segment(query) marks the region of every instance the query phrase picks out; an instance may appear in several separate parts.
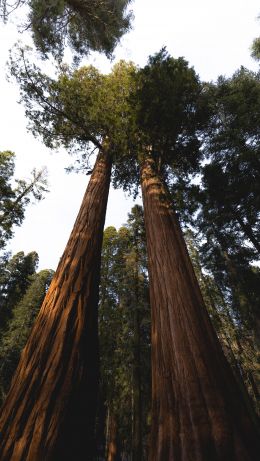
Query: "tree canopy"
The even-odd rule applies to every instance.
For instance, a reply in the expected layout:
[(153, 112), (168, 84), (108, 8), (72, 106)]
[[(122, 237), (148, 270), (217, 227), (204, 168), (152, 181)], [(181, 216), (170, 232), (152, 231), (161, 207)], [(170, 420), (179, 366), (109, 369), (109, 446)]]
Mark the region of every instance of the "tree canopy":
[(104, 52), (110, 57), (113, 50), (123, 34), (129, 30), (131, 19), (131, 14), (128, 10), (128, 6), (131, 0), (105, 0), (101, 2), (97, 0), (48, 0), (44, 1), (38, 0), (15, 0), (11, 3), (5, 0), (0, 1), (0, 12), (5, 22), (14, 10), (22, 6), (26, 6), (28, 11), (26, 28), (31, 30), (35, 46), (43, 57), (47, 57), (48, 53), (52, 53), (59, 61), (67, 44), (68, 44), (79, 57), (87, 53), (91, 50)]
[(61, 68), (56, 79), (50, 78), (29, 62), (26, 50), (18, 50), (18, 55), (13, 55), (10, 64), (10, 70), (20, 84), (21, 98), (25, 104), (30, 128), (35, 135), (40, 135), (47, 146), (53, 148), (61, 144), (73, 151), (81, 151), (73, 166), (77, 168), (77, 164), (89, 169), (87, 161), (94, 148), (100, 148), (105, 137), (109, 142), (110, 152), (113, 156), (113, 177), (114, 185), (129, 190), (139, 184), (139, 174), (138, 165), (145, 154), (153, 155), (163, 175), (183, 175), (198, 170), (200, 157), (201, 131), (208, 118), (207, 99), (204, 95), (203, 86), (194, 71), (183, 58), (173, 59), (164, 49), (152, 57), (143, 69), (136, 68), (132, 63), (120, 62), (114, 66), (110, 74), (103, 75), (91, 65), (74, 71), (65, 67)]

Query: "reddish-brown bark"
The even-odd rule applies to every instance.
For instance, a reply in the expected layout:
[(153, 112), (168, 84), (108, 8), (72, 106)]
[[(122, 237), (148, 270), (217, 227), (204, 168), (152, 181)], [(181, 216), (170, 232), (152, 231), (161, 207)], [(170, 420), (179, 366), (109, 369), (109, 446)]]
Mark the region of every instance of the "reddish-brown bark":
[(225, 358), (205, 308), (199, 288), (187, 251), (178, 222), (167, 194), (167, 188), (156, 172), (155, 165), (151, 158), (147, 157), (142, 166), (141, 179), (147, 240), (152, 314), (152, 427), (150, 461), (255, 461), (259, 459), (259, 434), (244, 402), (236, 381)]
[(93, 433), (98, 382), (98, 359), (97, 314), (101, 251), (103, 231), (111, 172), (111, 161), (108, 154), (100, 152), (71, 235), (39, 314), (28, 342), (24, 350), (1, 414), (0, 425), (1, 432), (0, 453), (1, 461), (63, 461), (92, 460)]
[(115, 417), (113, 413), (111, 413), (109, 417), (108, 438), (107, 457), (107, 461), (116, 461), (117, 455), (117, 425)]

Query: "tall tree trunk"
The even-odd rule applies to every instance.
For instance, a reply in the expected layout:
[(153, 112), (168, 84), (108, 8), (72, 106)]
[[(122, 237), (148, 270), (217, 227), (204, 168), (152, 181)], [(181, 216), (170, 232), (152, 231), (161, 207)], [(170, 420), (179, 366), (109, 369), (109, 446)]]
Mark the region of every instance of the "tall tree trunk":
[(111, 160), (107, 153), (100, 151), (72, 232), (27, 344), (23, 352), (7, 398), (3, 407), (0, 422), (2, 437), (0, 449), (0, 461), (40, 461), (91, 460), (94, 440), (94, 424), (98, 383), (98, 353), (97, 312), (102, 238), (109, 188), (111, 169)]
[(156, 172), (154, 161), (148, 156), (143, 163), (141, 170), (141, 179), (147, 240), (148, 262), (150, 281), (152, 317), (152, 427), (150, 461), (253, 461), (258, 459), (260, 444), (257, 430), (249, 415), (235, 379), (224, 355), (207, 313), (182, 235), (180, 228), (168, 197), (166, 188)]

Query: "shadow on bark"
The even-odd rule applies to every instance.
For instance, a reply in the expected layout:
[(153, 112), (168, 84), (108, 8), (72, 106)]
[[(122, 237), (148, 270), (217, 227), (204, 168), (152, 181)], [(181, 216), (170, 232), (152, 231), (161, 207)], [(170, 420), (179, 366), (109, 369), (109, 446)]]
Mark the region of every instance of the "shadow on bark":
[(0, 459), (4, 461), (14, 460), (41, 461), (92, 460), (94, 439), (94, 425), (98, 384), (98, 361), (97, 313), (102, 239), (111, 172), (111, 161), (108, 154), (100, 152), (71, 235), (39, 314), (34, 325), (31, 335), (23, 352), (9, 392), (3, 407), (0, 420), (1, 436)]
[(147, 243), (152, 319), (152, 423), (150, 461), (257, 461), (259, 454), (259, 433), (225, 357), (205, 307), (176, 215), (173, 210), (166, 186), (156, 172), (154, 161), (148, 157), (142, 166), (141, 177)]

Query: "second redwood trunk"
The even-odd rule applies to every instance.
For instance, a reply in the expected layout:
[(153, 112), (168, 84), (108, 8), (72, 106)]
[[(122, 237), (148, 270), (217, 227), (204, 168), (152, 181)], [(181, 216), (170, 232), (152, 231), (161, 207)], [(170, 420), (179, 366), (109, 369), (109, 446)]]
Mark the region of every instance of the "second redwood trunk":
[(141, 167), (141, 180), (144, 208), (150, 283), (150, 295), (152, 311), (152, 427), (150, 461), (257, 461), (259, 454), (259, 442), (257, 430), (251, 420), (239, 389), (222, 351), (205, 308), (199, 288), (175, 214), (168, 196), (166, 187), (157, 173), (154, 161), (148, 156)]

